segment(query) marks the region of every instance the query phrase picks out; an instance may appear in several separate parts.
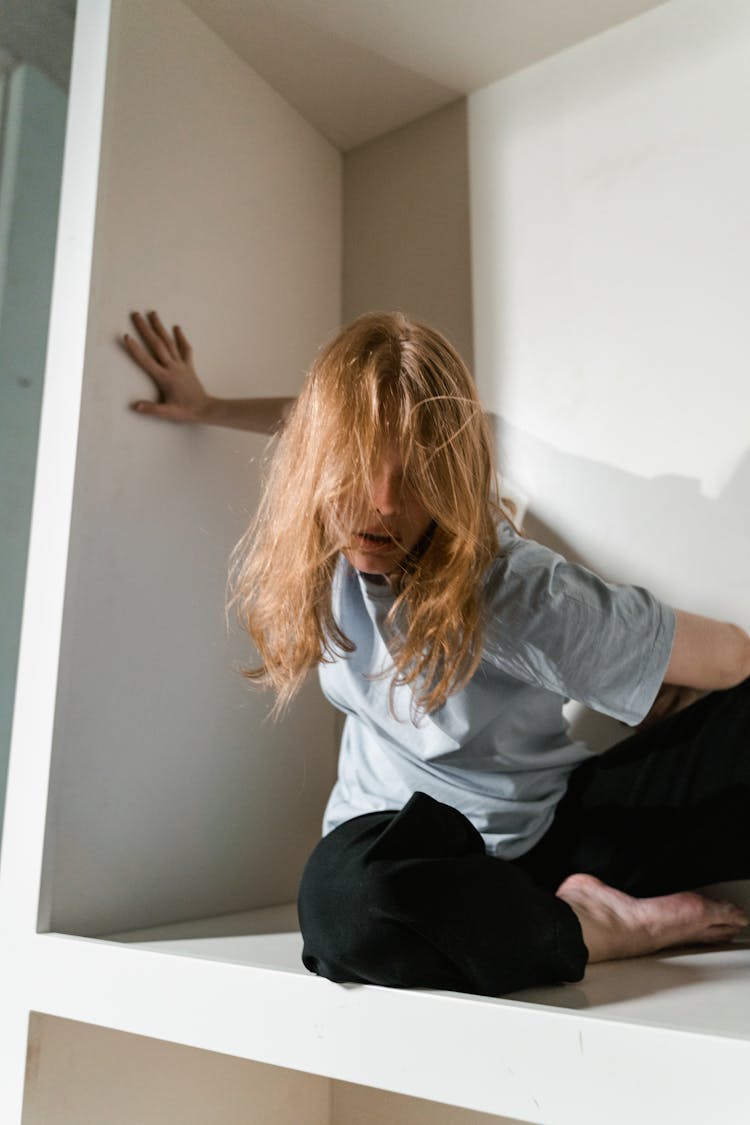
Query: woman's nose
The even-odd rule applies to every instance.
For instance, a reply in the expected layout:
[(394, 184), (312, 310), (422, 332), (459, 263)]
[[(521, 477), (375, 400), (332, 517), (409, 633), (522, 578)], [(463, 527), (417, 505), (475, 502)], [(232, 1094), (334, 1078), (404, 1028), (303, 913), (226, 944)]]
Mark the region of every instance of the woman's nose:
[(399, 475), (391, 469), (384, 469), (377, 474), (373, 483), (373, 501), (377, 512), (384, 517), (398, 514), (400, 507), (401, 484)]

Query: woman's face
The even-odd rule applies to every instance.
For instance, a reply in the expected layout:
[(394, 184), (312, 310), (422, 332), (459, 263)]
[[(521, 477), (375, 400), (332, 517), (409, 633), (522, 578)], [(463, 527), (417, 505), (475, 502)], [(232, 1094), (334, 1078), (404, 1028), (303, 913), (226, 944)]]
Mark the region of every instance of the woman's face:
[(400, 455), (395, 451), (389, 451), (382, 458), (374, 473), (372, 498), (362, 510), (352, 534), (349, 546), (342, 552), (355, 569), (365, 573), (385, 575), (394, 570), (427, 532), (432, 522), (431, 516), (405, 482)]

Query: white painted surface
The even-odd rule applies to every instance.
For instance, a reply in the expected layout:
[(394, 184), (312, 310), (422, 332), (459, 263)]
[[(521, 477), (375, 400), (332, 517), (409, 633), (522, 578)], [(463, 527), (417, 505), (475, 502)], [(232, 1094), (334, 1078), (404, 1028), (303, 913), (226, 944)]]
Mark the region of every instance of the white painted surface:
[(750, 329), (747, 315), (750, 239), (746, 203), (750, 186), (750, 156), (742, 140), (750, 124), (750, 12), (745, 3), (680, 0), (473, 95), (469, 105), (476, 369), (487, 407), (501, 417), (500, 442), (507, 468), (529, 496), (529, 531), (551, 532), (568, 551), (612, 579), (643, 583), (672, 604), (750, 624), (748, 503), (750, 499)]
[(23, 987), (37, 918), (62, 615), (89, 292), (109, 16), (106, 0), (79, 0), (74, 49), (76, 60), (70, 88), (54, 275), (27, 575), (27, 587), (18, 666), (17, 687), (2, 851), (0, 855), (0, 995), (0, 1119), (14, 1124), (19, 1121), (29, 1003)]
[(236, 432), (180, 428), (141, 418), (127, 409), (127, 401), (150, 393), (145, 379), (115, 344), (131, 308), (159, 308), (167, 325), (180, 321), (195, 347), (196, 363), (214, 392), (231, 396), (294, 393), (319, 344), (338, 326), (340, 311), (340, 156), (186, 8), (173, 0), (155, 6), (139, 0), (115, 5), (109, 62), (92, 281), (50, 797), (42, 927), (92, 934), (268, 905), (293, 899), (302, 864), (320, 833), (321, 813), (332, 782), (336, 746), (333, 714), (313, 684), (287, 721), (275, 726), (266, 721), (270, 698), (249, 690), (236, 669), (255, 659), (245, 634), (227, 637), (223, 612), (227, 558), (254, 508), (265, 439)]
[[(331, 720), (315, 703), (299, 709), (295, 720), (305, 739), (283, 746), (281, 728), (261, 747), (251, 739), (266, 705), (251, 704), (231, 665), (222, 616), (226, 554), (252, 506), (261, 444), (241, 444), (241, 437), (159, 429), (127, 411), (128, 396), (143, 395), (143, 382), (114, 346), (130, 308), (158, 304), (169, 319), (174, 301), (201, 357), (213, 356), (217, 393), (291, 393), (320, 340), (338, 325), (340, 302), (340, 156), (179, 4), (162, 4), (155, 16), (146, 4), (118, 4), (108, 80), (107, 120), (100, 178), (100, 134), (110, 7), (99, 0), (79, 3), (34, 513), (0, 889), (1, 987), (4, 1000), (0, 1023), (0, 1118), (19, 1121), (22, 1064), (45, 832), (47, 849), (41, 926), (53, 911), (58, 924), (95, 929), (209, 912), (218, 898), (225, 906), (286, 899), (318, 826), (335, 753)], [(160, 714), (170, 729), (155, 745), (141, 734)], [(47, 802), (58, 673), (60, 687), (49, 809)], [(101, 187), (90, 305), (89, 299), (97, 185)], [(328, 760), (309, 765), (313, 731)], [(70, 980), (84, 992), (88, 974), (80, 964)], [(67, 595), (62, 662), (58, 670), (61, 619)], [(289, 820), (278, 817), (287, 786)], [(172, 119), (170, 157), (162, 141)], [(208, 710), (229, 724), (218, 732)]]
[[(27, 607), (19, 679), (19, 710), (10, 779), (11, 796), (0, 887), (0, 989), (0, 1118), (18, 1122), (23, 1036), (29, 1009), (79, 1021), (459, 1106), (557, 1125), (659, 1123), (675, 1119), (678, 1094), (680, 1124), (716, 1119), (727, 1125), (746, 1119), (748, 950), (739, 948), (597, 968), (582, 985), (506, 1000), (330, 984), (302, 971), (295, 932), (207, 935), (208, 922), (187, 941), (160, 940), (154, 947), (34, 933), (75, 444), (92, 224), (106, 9), (100, 0), (81, 0), (78, 25), (90, 35), (89, 69), (80, 68), (71, 96), (71, 146), (63, 196), (64, 232), (73, 253), (59, 257), (48, 366), (57, 376), (44, 413)], [(112, 362), (112, 334), (122, 329), (122, 299), (142, 300), (142, 279), (153, 267), (155, 280), (143, 303), (191, 299), (193, 281), (183, 268), (180, 206), (163, 207), (174, 181), (143, 112), (157, 88), (148, 53), (161, 44), (160, 63), (173, 82), (157, 103), (167, 109), (179, 99), (190, 58), (157, 21), (154, 36), (130, 36), (145, 8), (119, 4), (117, 50), (142, 51), (112, 64), (132, 112), (128, 137), (117, 137), (105, 154), (103, 168), (111, 178), (98, 225), (73, 540), (76, 569), (69, 592), (61, 699), (75, 702), (59, 727), (52, 795), (62, 848), (51, 834), (48, 886), (59, 898), (54, 907), (81, 920), (101, 902), (88, 892), (98, 876), (86, 843), (101, 847), (104, 866), (123, 847), (120, 882), (136, 871), (133, 900), (158, 888), (162, 851), (174, 845), (152, 813), (167, 808), (160, 754), (100, 761), (91, 751), (90, 701), (120, 717), (129, 729), (151, 723), (159, 708), (133, 716), (111, 695), (102, 668), (133, 685), (117, 654), (99, 648), (98, 664), (85, 649), (98, 635), (83, 610), (97, 607), (108, 637), (126, 638), (143, 658), (138, 687), (148, 686), (148, 661), (160, 652), (160, 637), (147, 647), (135, 643), (164, 610), (164, 592), (152, 593), (153, 572), (115, 524), (152, 533), (160, 546), (148, 561), (180, 563), (169, 551), (170, 538), (186, 551), (188, 517), (199, 507), (209, 520), (208, 486), (198, 481), (189, 499), (168, 486), (212, 462), (236, 466), (239, 447), (214, 434), (195, 440), (176, 429), (170, 435), (124, 413), (119, 379), (141, 393), (123, 361)], [(193, 298), (199, 355), (215, 355), (226, 394), (235, 391), (238, 341), (226, 339), (211, 307)], [(194, 292), (218, 291), (203, 222), (193, 249), (209, 267)], [(244, 312), (292, 274), (255, 276)], [(193, 793), (202, 799), (224, 777), (223, 770), (192, 771)], [(257, 343), (263, 361), (284, 349), (295, 355), (299, 341), (271, 340), (258, 330)], [(111, 724), (99, 746), (131, 753), (138, 742), (116, 743), (120, 727)], [(193, 862), (196, 887), (205, 875), (183, 835), (178, 864)], [(114, 489), (106, 467), (127, 460), (129, 473)], [(499, 213), (488, 207), (484, 234), (492, 250)], [(75, 675), (90, 678), (102, 691), (75, 696)], [(136, 583), (137, 596), (117, 607), (121, 583)], [(104, 1046), (112, 1080), (124, 1055)], [(101, 923), (117, 924), (105, 886)], [(189, 172), (199, 184), (213, 172), (209, 161)], [(235, 275), (220, 300), (239, 302)], [(148, 847), (156, 875), (150, 887), (144, 879)], [(69, 211), (72, 189), (80, 189), (80, 210)], [(304, 331), (319, 332), (319, 305)], [(160, 193), (159, 210), (148, 209), (149, 192)], [(90, 530), (101, 526), (112, 536), (100, 542)], [(132, 85), (125, 62), (136, 59)], [(198, 550), (198, 565), (214, 561)], [(177, 134), (185, 152), (191, 138)], [(125, 924), (140, 924), (135, 910)]]
[(188, 5), (325, 135), (346, 151), (436, 110), (467, 93), (654, 7), (660, 0), (539, 0), (530, 5), (517, 0), (435, 0), (278, 0), (242, 0), (187, 0)]
[(289, 934), (299, 929), (296, 902), (292, 902), (254, 910), (180, 922), (149, 928), (132, 930), (104, 935), (108, 941), (136, 942), (212, 938), (224, 938), (237, 935), (274, 934)]
[[(651, 958), (644, 973), (637, 964), (601, 967), (602, 990), (589, 992), (589, 986), (547, 990), (528, 1000), (482, 998), (452, 993), (332, 984), (288, 963), (282, 948), (278, 968), (192, 956), (59, 935), (38, 935), (24, 963), (24, 989), (33, 1010), (134, 1033), (459, 1106), (552, 1125), (598, 1123), (662, 1125), (679, 1114), (680, 1123), (702, 1125), (709, 1116), (725, 1125), (740, 1125), (746, 1112), (745, 1074), (750, 1056), (750, 1030), (746, 1024), (748, 949), (685, 955), (677, 966)], [(641, 1018), (639, 995), (645, 1001), (645, 1018)], [(269, 936), (256, 939), (268, 950)]]
[(347, 153), (344, 159), (344, 197), (343, 316), (344, 323), (367, 311), (399, 309), (443, 331), (470, 362), (472, 343), (471, 278), (469, 220), (468, 142), (465, 99), (461, 99), (444, 109)]
[[(585, 1012), (588, 1020), (610, 1019), (635, 1024), (661, 1026), (692, 1033), (723, 1035), (750, 1040), (747, 1007), (750, 986), (744, 986), (750, 964), (750, 943), (743, 939), (721, 947), (681, 949), (627, 961), (589, 966), (583, 981), (576, 984), (525, 990), (514, 993), (511, 1000), (563, 1011)], [(277, 970), (310, 978), (301, 961), (302, 941), (300, 933), (287, 927), (290, 914), (258, 911), (223, 919), (205, 919), (191, 925), (184, 923), (109, 939), (158, 954), (172, 954)], [(420, 994), (442, 995), (448, 998), (461, 995), (423, 990)]]

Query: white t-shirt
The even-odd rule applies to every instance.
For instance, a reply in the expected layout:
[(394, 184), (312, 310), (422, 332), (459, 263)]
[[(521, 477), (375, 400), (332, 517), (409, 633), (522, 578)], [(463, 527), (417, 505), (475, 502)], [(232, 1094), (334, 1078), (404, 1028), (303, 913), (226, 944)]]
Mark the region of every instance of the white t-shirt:
[(417, 789), (460, 810), (482, 834), (489, 854), (513, 859), (529, 850), (547, 830), (573, 768), (592, 753), (584, 743), (571, 741), (562, 708), (569, 697), (634, 726), (647, 714), (662, 682), (672, 649), (675, 612), (641, 587), (612, 585), (536, 542), (519, 537), (505, 521), (500, 528), (501, 551), (486, 575), (486, 629), (481, 663), (468, 685), (437, 710), (412, 722), (412, 694), (408, 686), (397, 687), (393, 695), (395, 715), (389, 707), (390, 677), (379, 674), (391, 667), (385, 619), (395, 597), (390, 587), (361, 575), (342, 557), (336, 571), (333, 589), (334, 616), (357, 649), (320, 666), (320, 682), (325, 696), (347, 715), (341, 745), (338, 779), (325, 810), (323, 834), (360, 813), (400, 809)]

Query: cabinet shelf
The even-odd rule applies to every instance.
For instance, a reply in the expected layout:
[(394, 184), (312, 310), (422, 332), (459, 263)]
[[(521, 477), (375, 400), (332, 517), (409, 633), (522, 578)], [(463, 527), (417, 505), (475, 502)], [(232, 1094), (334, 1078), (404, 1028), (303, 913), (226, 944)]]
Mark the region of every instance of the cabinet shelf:
[(643, 1111), (644, 1090), (648, 1091), (649, 1121), (667, 1120), (679, 1086), (681, 1122), (705, 1121), (709, 1113), (733, 1122), (743, 1101), (744, 1074), (750, 1061), (750, 944), (738, 942), (710, 950), (694, 948), (631, 961), (591, 966), (580, 984), (524, 991), (503, 999), (429, 990), (397, 990), (366, 985), (335, 984), (308, 973), (300, 963), (301, 937), (297, 931), (267, 932), (267, 926), (293, 919), (291, 906), (92, 939), (54, 934), (37, 935), (33, 992), (38, 991), (36, 1010), (151, 1037), (481, 1111), (542, 1122), (608, 1121), (630, 1125)]
[[(746, 1117), (745, 1075), (750, 1065), (750, 945), (742, 942), (591, 967), (580, 984), (529, 990), (505, 998), (331, 983), (304, 970), (293, 896), (335, 776), (337, 722), (311, 683), (282, 724), (267, 723), (268, 699), (247, 695), (236, 669), (250, 662), (245, 639), (227, 638), (223, 614), (226, 560), (256, 505), (266, 442), (234, 431), (161, 426), (126, 409), (150, 389), (116, 343), (131, 307), (158, 307), (166, 322), (184, 322), (212, 392), (232, 398), (295, 394), (312, 356), (356, 302), (341, 237), (367, 248), (382, 238), (384, 261), (401, 227), (383, 222), (384, 207), (410, 217), (408, 183), (426, 217), (425, 229), (391, 261), (400, 285), (431, 240), (446, 260), (421, 259), (414, 278), (445, 274), (463, 320), (470, 306), (468, 211), (474, 226), (475, 351), (489, 410), (504, 406), (495, 386), (525, 354), (512, 351), (529, 326), (534, 362), (550, 387), (548, 358), (570, 348), (571, 371), (558, 382), (566, 415), (580, 399), (586, 349), (629, 340), (593, 331), (588, 296), (600, 293), (657, 357), (667, 356), (650, 312), (691, 273), (678, 263), (654, 302), (626, 304), (621, 275), (599, 270), (595, 243), (613, 247), (612, 263), (642, 262), (621, 237), (622, 214), (693, 254), (684, 232), (696, 225), (698, 275), (719, 276), (707, 249), (721, 229), (696, 223), (710, 205), (685, 213), (683, 186), (692, 181), (723, 216), (734, 246), (741, 224), (745, 165), (727, 164), (727, 183), (739, 184), (736, 204), (703, 181), (706, 139), (742, 98), (750, 24), (736, 5), (720, 21), (712, 5), (659, 5), (651, 23), (635, 21), (618, 37), (518, 77), (516, 84), (474, 100), (470, 118), (415, 161), (403, 135), (362, 174), (361, 152), (346, 159), (180, 0), (78, 0), (57, 251), (4, 832), (0, 894), (0, 1120), (18, 1125), (26, 1061), (35, 1062), (28, 1013), (125, 1033), (299, 1072), (326, 1094), (330, 1079), (516, 1119), (558, 1125), (742, 1122)], [(653, 578), (684, 577), (683, 557), (660, 576), (660, 528), (676, 513), (698, 567), (694, 531), (721, 513), (736, 540), (723, 554), (738, 571), (714, 573), (713, 587), (745, 598), (745, 462), (690, 472), (659, 458), (638, 474), (546, 445), (534, 429), (534, 458), (567, 495), (601, 469), (587, 516), (621, 501), (647, 532)], [(641, 96), (640, 58), (649, 59), (667, 107), (649, 133)], [(449, 207), (430, 193), (447, 168), (462, 170), (468, 136), (472, 172)], [(630, 210), (634, 200), (668, 199), (673, 181), (683, 227), (668, 228), (666, 209)], [(449, 217), (454, 211), (467, 281), (463, 294), (450, 261)], [(408, 294), (367, 283), (368, 305), (409, 307)], [(324, 1096), (299, 1125), (340, 1125)], [(602, 80), (614, 74), (612, 117), (592, 117), (585, 107), (602, 105)], [(727, 339), (717, 316), (687, 343), (698, 355), (704, 338)], [(521, 413), (507, 417), (509, 448), (522, 451)], [(408, 167), (392, 192), (382, 190), (398, 153)], [(644, 433), (657, 415), (633, 382)], [(364, 242), (346, 217), (355, 197), (362, 206)], [(688, 324), (681, 307), (666, 305), (658, 324)], [(725, 150), (734, 162), (745, 121), (739, 117)], [(518, 254), (519, 309), (506, 303)], [(715, 90), (703, 116), (693, 113), (694, 97)], [(68, 1066), (67, 1027), (59, 1030), (61, 1068)], [(76, 1077), (83, 1091), (90, 1071), (85, 1051)], [(707, 505), (705, 488), (721, 479), (724, 491)], [(502, 364), (493, 353), (496, 325), (503, 331)], [(647, 487), (658, 499), (652, 510), (639, 503)], [(726, 269), (738, 293), (745, 275)], [(671, 492), (653, 490), (657, 470)], [(36, 1055), (50, 1042), (42, 1025)]]

